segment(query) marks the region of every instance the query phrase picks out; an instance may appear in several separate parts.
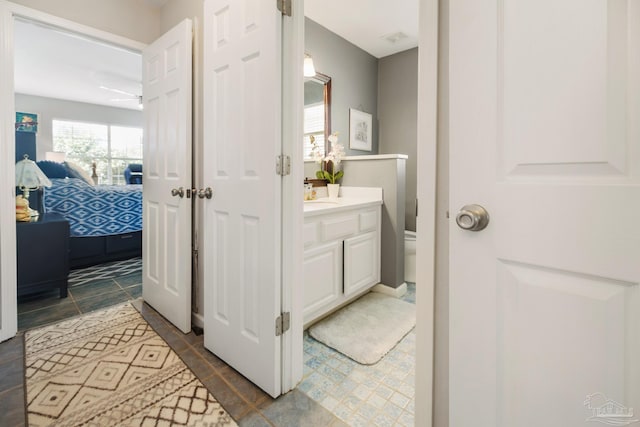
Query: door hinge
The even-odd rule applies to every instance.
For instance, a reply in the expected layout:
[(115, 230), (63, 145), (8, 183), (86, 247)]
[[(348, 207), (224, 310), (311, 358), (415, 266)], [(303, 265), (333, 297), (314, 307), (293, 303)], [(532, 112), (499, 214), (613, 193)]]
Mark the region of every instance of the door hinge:
[(276, 336), (280, 336), (282, 335), (290, 329), (290, 312), (284, 312), (276, 319), (276, 323), (275, 328)]
[(416, 197), (415, 202), (415, 216), (418, 217), (418, 200)]
[(287, 155), (278, 155), (276, 159), (276, 174), (282, 176), (286, 176), (290, 174), (291, 170), (291, 158)]
[(292, 0), (276, 0), (278, 10), (282, 13), (283, 16), (292, 16)]

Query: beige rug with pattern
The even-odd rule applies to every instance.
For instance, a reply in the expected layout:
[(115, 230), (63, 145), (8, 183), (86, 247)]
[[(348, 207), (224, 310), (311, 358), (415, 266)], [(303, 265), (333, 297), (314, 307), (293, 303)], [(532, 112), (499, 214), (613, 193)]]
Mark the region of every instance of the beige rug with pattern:
[(25, 351), (28, 424), (32, 426), (58, 425), (119, 426), (161, 426), (168, 425), (203, 426), (237, 426), (233, 420), (171, 348), (156, 333), (133, 306), (125, 304), (27, 332), (25, 336)]

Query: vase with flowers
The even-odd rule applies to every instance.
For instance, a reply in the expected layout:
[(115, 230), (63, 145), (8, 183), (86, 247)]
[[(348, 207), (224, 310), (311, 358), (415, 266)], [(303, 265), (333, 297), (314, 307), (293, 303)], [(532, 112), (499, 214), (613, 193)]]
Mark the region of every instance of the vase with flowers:
[(338, 132), (333, 132), (328, 139), (331, 144), (331, 151), (324, 157), (318, 152), (312, 154), (316, 162), (320, 164), (320, 170), (316, 172), (316, 177), (319, 179), (326, 179), (328, 182), (327, 187), (329, 198), (337, 198), (339, 191), (339, 184), (336, 182), (343, 177), (345, 173), (341, 170), (338, 170), (341, 162), (345, 155), (344, 146), (338, 142)]

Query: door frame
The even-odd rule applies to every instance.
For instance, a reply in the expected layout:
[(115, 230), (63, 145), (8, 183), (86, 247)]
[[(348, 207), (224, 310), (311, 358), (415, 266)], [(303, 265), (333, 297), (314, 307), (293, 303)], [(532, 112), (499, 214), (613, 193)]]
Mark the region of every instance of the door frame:
[[(416, 378), (415, 401), (421, 403), (416, 405), (415, 425), (430, 426), (433, 422), (434, 374), (434, 301), (436, 258), (436, 194), (448, 190), (448, 180), (436, 182), (437, 163), (439, 84), (446, 85), (446, 75), (440, 82), (438, 74), (440, 31), (448, 31), (446, 24), (440, 29), (439, 8), (440, 0), (419, 0), (419, 48), (418, 101), (418, 171), (417, 196), (422, 207), (416, 223), (420, 234), (417, 244), (417, 254), (420, 258), (416, 271), (418, 282), (416, 304), (417, 313), (416, 326)], [(286, 20), (283, 29), (283, 152), (292, 157), (292, 170), (289, 181), (285, 176), (283, 192), (283, 221), (291, 226), (283, 229), (283, 311), (292, 311), (291, 332), (283, 342), (283, 393), (295, 386), (302, 376), (302, 287), (295, 284), (302, 283), (302, 248), (295, 239), (294, 230), (301, 236), (303, 219), (302, 206), (302, 188), (295, 183), (300, 183), (303, 175), (302, 147), (294, 142), (302, 140), (302, 92), (298, 92), (302, 79), (302, 67), (304, 47), (304, 22), (297, 22), (287, 25)], [(448, 269), (448, 254), (441, 252), (438, 269)], [(304, 0), (293, 0), (293, 12), (304, 10)], [(287, 74), (287, 70), (296, 73), (292, 76)]]
[(416, 269), (416, 282), (420, 284), (416, 288), (416, 380), (415, 399), (416, 403), (415, 424), (426, 426), (433, 424), (434, 372), (434, 319), (435, 277), (436, 269), (444, 268), (448, 269), (448, 254), (439, 254), (439, 264), (436, 268), (436, 195), (441, 192), (448, 191), (448, 180), (438, 182), (436, 178), (437, 169), (447, 165), (438, 165), (437, 156), (437, 144), (441, 143), (438, 130), (438, 106), (440, 99), (439, 83), (445, 84), (446, 76), (439, 82), (438, 68), (439, 62), (439, 39), (440, 35), (439, 0), (419, 0), (419, 51), (417, 139), (417, 168), (418, 172), (417, 197), (420, 202), (420, 209), (416, 221), (418, 235), (416, 253), (419, 258)]
[(303, 70), (304, 48), (304, 15), (298, 11), (304, 11), (304, 0), (292, 0), (293, 17), (283, 17), (282, 34), (282, 154), (291, 157), (291, 174), (282, 178), (282, 251), (281, 255), (282, 295), (281, 307), (283, 312), (292, 312), (290, 331), (282, 335), (281, 366), (281, 393), (283, 394), (295, 388), (302, 379), (303, 373), (303, 287), (299, 285), (303, 282), (303, 246), (301, 238), (304, 220), (303, 207), (303, 186), (304, 176), (303, 148), (300, 142), (303, 136), (303, 111), (304, 85)]
[[(132, 51), (141, 53), (146, 44), (111, 33), (100, 30), (43, 12), (7, 1), (0, 0), (0, 38), (3, 42), (0, 46), (0, 74), (7, 77), (0, 80), (0, 141), (4, 141), (0, 146), (0, 182), (8, 184), (15, 181), (15, 131), (14, 127), (15, 117), (14, 56), (14, 27), (15, 17), (21, 17), (70, 31)], [(0, 193), (0, 342), (13, 337), (17, 332), (17, 289), (15, 217), (11, 214), (15, 196), (15, 187), (10, 185), (10, 191)]]

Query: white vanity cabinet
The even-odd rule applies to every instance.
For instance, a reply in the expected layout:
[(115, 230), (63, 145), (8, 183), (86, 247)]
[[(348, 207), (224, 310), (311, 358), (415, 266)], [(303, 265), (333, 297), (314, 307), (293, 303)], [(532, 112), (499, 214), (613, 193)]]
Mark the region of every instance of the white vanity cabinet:
[(351, 300), (378, 283), (380, 278), (381, 201), (349, 205), (341, 204), (333, 208), (327, 207), (310, 215), (305, 210), (304, 237), (304, 324), (306, 325)]

